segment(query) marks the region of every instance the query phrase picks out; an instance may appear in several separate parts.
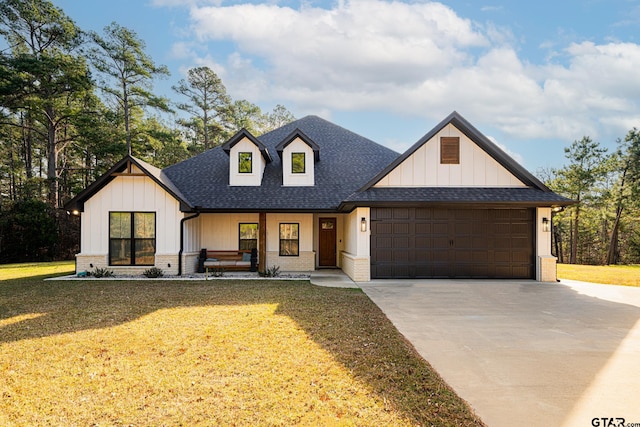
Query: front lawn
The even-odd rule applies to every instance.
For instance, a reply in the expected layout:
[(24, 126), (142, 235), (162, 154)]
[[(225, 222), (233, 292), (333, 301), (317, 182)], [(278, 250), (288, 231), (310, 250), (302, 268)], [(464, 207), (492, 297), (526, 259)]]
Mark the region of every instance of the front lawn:
[(31, 278), (0, 281), (0, 425), (313, 425), (407, 425), (482, 425), (467, 406), (414, 350), (361, 290), (316, 287), (307, 282), (273, 281), (46, 281)]
[(640, 287), (640, 265), (619, 265), (601, 266), (585, 265), (557, 264), (557, 271), (558, 278), (597, 283)]
[(6, 280), (38, 276), (56, 276), (64, 274), (72, 274), (75, 270), (75, 261), (59, 261), (57, 262), (23, 263), (17, 264), (8, 264), (0, 265), (0, 280)]

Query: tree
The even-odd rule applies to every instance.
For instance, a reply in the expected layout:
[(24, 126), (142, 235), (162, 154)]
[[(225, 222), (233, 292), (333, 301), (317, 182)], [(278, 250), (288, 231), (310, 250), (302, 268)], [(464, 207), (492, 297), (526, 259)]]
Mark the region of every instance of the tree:
[[(49, 202), (54, 207), (59, 206), (58, 181), (58, 153), (68, 141), (60, 140), (57, 133), (77, 111), (76, 99), (92, 88), (88, 69), (81, 57), (72, 54), (82, 41), (80, 31), (64, 13), (47, 1), (41, 0), (24, 1), (18, 0), (1, 0), (0, 5), (0, 34), (5, 37), (10, 47), (10, 55), (0, 54), (0, 99), (3, 106), (13, 113), (23, 114), (19, 124), (25, 131), (25, 142), (30, 142), (35, 135), (46, 139), (47, 161), (47, 178), (49, 182)], [(25, 152), (25, 168), (29, 177), (30, 169), (30, 145)], [(12, 125), (11, 120), (2, 124)]]
[(265, 133), (283, 126), (296, 120), (295, 116), (281, 104), (277, 104), (274, 108), (272, 112), (266, 114), (266, 125), (262, 132), (266, 132)]
[(606, 264), (616, 264), (619, 258), (619, 233), (622, 215), (626, 205), (631, 200), (637, 201), (640, 194), (640, 133), (636, 128), (632, 128), (628, 133), (624, 140), (619, 142), (620, 147), (616, 155), (617, 162), (616, 166), (620, 173), (620, 181), (618, 185), (615, 219), (611, 234), (607, 256)]
[(571, 250), (569, 262), (573, 264), (577, 263), (577, 256), (580, 232), (579, 227), (581, 203), (584, 203), (587, 198), (589, 193), (596, 182), (603, 177), (606, 171), (603, 166), (606, 152), (606, 148), (601, 148), (597, 142), (592, 141), (589, 137), (585, 136), (581, 140), (577, 140), (572, 143), (570, 147), (565, 148), (565, 154), (570, 163), (569, 165), (559, 171), (558, 174), (561, 179), (561, 186), (560, 191), (568, 195), (578, 202), (573, 208), (573, 215), (571, 231)]
[(133, 138), (132, 119), (133, 111), (137, 108), (151, 107), (163, 111), (170, 111), (168, 100), (162, 97), (157, 96), (151, 92), (153, 78), (166, 76), (170, 74), (166, 66), (159, 66), (144, 52), (145, 42), (139, 38), (136, 33), (113, 22), (104, 29), (105, 36), (103, 37), (94, 32), (90, 34), (97, 47), (90, 50), (90, 58), (93, 66), (109, 80), (112, 80), (113, 87), (106, 81), (102, 83), (101, 87), (104, 92), (110, 95), (115, 99), (123, 117), (126, 138), (127, 152), (132, 155), (132, 142)]
[(222, 122), (226, 121), (229, 114), (231, 101), (221, 80), (214, 71), (207, 67), (197, 67), (189, 70), (187, 80), (181, 79), (177, 85), (172, 87), (177, 93), (186, 97), (188, 101), (184, 103), (178, 103), (177, 108), (190, 114), (190, 119), (179, 120), (180, 124), (190, 130), (194, 136), (194, 142), (198, 145), (202, 144), (205, 151), (223, 141), (224, 129)]

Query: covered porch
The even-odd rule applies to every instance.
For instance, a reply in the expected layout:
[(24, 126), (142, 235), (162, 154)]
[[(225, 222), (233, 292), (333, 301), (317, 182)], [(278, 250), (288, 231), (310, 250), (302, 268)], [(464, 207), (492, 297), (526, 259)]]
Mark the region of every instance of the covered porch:
[(258, 268), (261, 273), (277, 265), (282, 272), (308, 272), (320, 269), (342, 269), (353, 281), (369, 281), (369, 208), (359, 208), (349, 213), (325, 212), (307, 212), (301, 213), (279, 212), (223, 213), (202, 213), (196, 216), (186, 215), (183, 221), (183, 274), (191, 274), (197, 272), (201, 249), (209, 251), (237, 251), (258, 249)]

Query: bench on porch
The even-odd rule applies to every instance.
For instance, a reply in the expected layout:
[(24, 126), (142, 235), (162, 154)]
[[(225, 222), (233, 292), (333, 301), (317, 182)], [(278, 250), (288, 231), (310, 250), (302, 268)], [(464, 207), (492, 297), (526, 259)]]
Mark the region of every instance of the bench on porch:
[(257, 271), (257, 254), (255, 250), (253, 255), (254, 259), (252, 261), (252, 250), (206, 250), (206, 257), (203, 264), (205, 272), (205, 278), (208, 278), (208, 274), (210, 269), (246, 271)]

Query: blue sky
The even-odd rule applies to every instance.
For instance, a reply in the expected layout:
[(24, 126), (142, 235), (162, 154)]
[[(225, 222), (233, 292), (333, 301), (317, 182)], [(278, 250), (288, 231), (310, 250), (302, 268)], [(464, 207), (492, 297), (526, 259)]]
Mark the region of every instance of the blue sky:
[(282, 103), (298, 117), (313, 113), (402, 153), (454, 109), (534, 173), (540, 168), (561, 167), (565, 162), (564, 147), (586, 135), (612, 150), (629, 129), (640, 125), (640, 0), (526, 1), (517, 0), (395, 1), (369, 0), (308, 1), (142, 0), (56, 0), (52, 1), (85, 30), (100, 31), (113, 21), (133, 30), (146, 42), (147, 51), (157, 63), (169, 66), (171, 77), (154, 85), (158, 91), (178, 101), (170, 89), (191, 67), (208, 65), (221, 77), (233, 99), (246, 99), (268, 111)]

